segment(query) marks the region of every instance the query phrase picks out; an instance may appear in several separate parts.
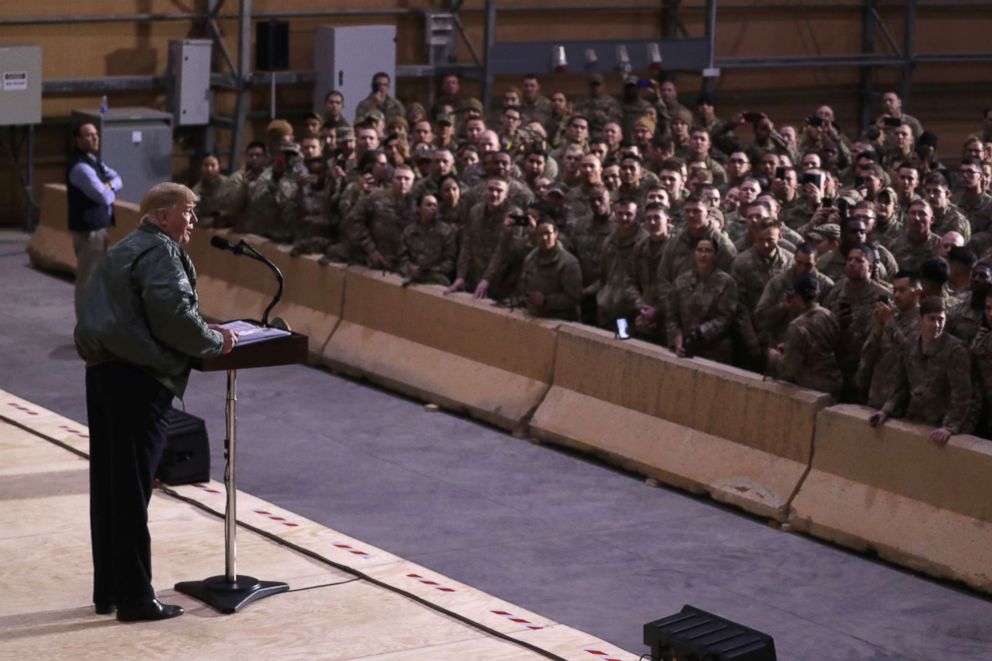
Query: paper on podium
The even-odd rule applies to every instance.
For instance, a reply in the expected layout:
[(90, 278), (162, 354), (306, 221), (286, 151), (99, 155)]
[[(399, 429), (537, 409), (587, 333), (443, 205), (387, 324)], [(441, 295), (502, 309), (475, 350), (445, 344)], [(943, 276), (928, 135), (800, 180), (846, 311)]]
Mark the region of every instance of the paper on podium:
[(238, 336), (238, 344), (243, 346), (246, 345), (270, 340), (291, 335), (290, 331), (268, 327), (263, 327), (250, 322), (240, 320), (236, 320), (220, 324), (221, 327), (234, 331)]

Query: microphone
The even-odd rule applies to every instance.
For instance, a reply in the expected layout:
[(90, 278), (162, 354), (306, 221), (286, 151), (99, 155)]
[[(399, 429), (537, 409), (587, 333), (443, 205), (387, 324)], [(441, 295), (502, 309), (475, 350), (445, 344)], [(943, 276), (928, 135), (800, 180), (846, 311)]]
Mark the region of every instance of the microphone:
[(237, 255), (244, 255), (264, 263), (271, 269), (277, 280), (277, 292), (265, 310), (260, 324), (265, 327), (269, 326), (268, 318), (271, 311), (280, 300), (283, 293), (284, 281), (282, 273), (277, 266), (252, 246), (242, 239), (237, 244), (233, 244), (224, 237), (215, 234), (210, 241), (210, 245), (215, 248), (229, 251)]

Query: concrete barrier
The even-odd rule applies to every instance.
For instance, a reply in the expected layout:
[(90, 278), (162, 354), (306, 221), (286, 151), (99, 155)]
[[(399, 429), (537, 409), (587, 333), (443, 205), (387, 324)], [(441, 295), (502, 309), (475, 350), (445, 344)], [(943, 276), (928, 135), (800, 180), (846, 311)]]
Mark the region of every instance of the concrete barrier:
[[(38, 226), (28, 242), (27, 251), (32, 264), (39, 269), (75, 275), (77, 263), (73, 246), (73, 239), (68, 227), (68, 206), (66, 185), (62, 184), (45, 184), (42, 193), (41, 213)], [(116, 225), (108, 231), (108, 245), (112, 245), (136, 228), (139, 220), (138, 206), (132, 203), (119, 201), (114, 204)]]
[(633, 340), (620, 343), (610, 332), (564, 323), (559, 329), (553, 386), (530, 422), (535, 436), (600, 454), (624, 466), (683, 489), (709, 494), (715, 499), (784, 522), (788, 505), (810, 461), (815, 413), (833, 401), (827, 395), (772, 381), (763, 381), (761, 376), (701, 359), (681, 359), (661, 347)]
[(322, 352), (325, 364), (349, 374), (359, 375), (404, 393), (457, 410), (463, 410), (480, 419), (511, 430), (519, 429), (541, 400), (550, 385), (554, 363), (556, 323), (529, 319), (521, 312), (495, 307), (491, 302), (475, 301), (467, 294), (444, 296), (441, 286), (419, 285), (403, 288), (398, 277), (351, 266), (346, 273), (342, 321)]
[(872, 411), (861, 406), (839, 405), (818, 413), (812, 467), (793, 502), (790, 522), (795, 528), (858, 550), (873, 550), (887, 560), (936, 576), (962, 581), (977, 589), (992, 593), (992, 442), (971, 436), (954, 436), (943, 449), (926, 439), (932, 429), (892, 419), (874, 430), (866, 423)]
[(67, 193), (65, 184), (46, 184), (42, 191), (40, 220), (27, 245), (27, 251), (32, 265), (39, 269), (69, 274), (75, 274), (77, 264), (73, 246), (72, 236), (68, 229)]
[[(268, 243), (260, 251), (280, 269), (284, 276), (284, 292), (281, 302), (273, 309), (272, 316), (284, 318), (294, 331), (308, 335), (310, 356), (313, 362), (319, 362), (322, 350), (341, 319), (344, 299), (346, 266), (338, 264), (320, 265), (320, 255), (290, 256), (291, 246), (282, 244)], [(260, 264), (256, 264), (260, 268), (266, 268)]]

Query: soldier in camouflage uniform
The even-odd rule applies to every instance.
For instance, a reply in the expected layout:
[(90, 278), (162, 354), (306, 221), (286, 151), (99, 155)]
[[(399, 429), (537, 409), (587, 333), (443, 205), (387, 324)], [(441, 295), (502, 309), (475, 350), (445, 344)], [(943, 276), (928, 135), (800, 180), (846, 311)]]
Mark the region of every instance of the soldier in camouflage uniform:
[(979, 262), (972, 267), (969, 290), (962, 301), (947, 312), (947, 332), (961, 339), (966, 345), (970, 345), (984, 322), (986, 302), (992, 289), (992, 267), (985, 263)]
[(610, 95), (604, 92), (604, 77), (600, 74), (594, 74), (590, 77), (589, 88), (589, 95), (579, 100), (576, 104), (575, 112), (588, 118), (591, 132), (599, 133), (605, 124), (611, 121), (618, 122), (622, 121), (622, 110), (619, 101)]
[(862, 349), (872, 326), (872, 317), (876, 304), (880, 299), (889, 297), (889, 291), (870, 278), (875, 259), (875, 251), (869, 246), (861, 244), (849, 248), (846, 256), (845, 277), (837, 283), (824, 304), (834, 315), (840, 325), (841, 339), (838, 358), (845, 381), (843, 397), (844, 401), (858, 402), (860, 398), (856, 382), (856, 375)]
[(260, 234), (280, 242), (291, 242), (297, 217), (296, 200), (298, 185), (290, 170), (290, 155), (299, 152), (295, 145), (279, 153), (269, 166), (253, 181), (249, 184), (247, 194), (247, 207), (233, 228), (240, 233)]
[(197, 202), (195, 212), (202, 227), (226, 226), (220, 216), (225, 215), (228, 191), (228, 177), (220, 173), (220, 163), (218, 157), (213, 154), (208, 154), (202, 159), (200, 179), (192, 189), (199, 198)]
[(880, 410), (888, 400), (894, 396), (898, 386), (897, 379), (899, 363), (903, 354), (909, 350), (919, 333), (919, 303), (922, 289), (918, 273), (911, 271), (899, 271), (893, 282), (892, 304), (886, 301), (877, 301), (873, 314), (872, 330), (863, 347), (857, 375), (857, 384), (862, 393), (867, 393), (867, 406)]
[(496, 250), (504, 227), (504, 222), (511, 209), (507, 199), (509, 185), (503, 178), (493, 177), (486, 181), (487, 189), (486, 200), (473, 205), (467, 216), (467, 221), (463, 228), (455, 281), (446, 289), (446, 293), (460, 291), (468, 287), (476, 298), (481, 298), (485, 295), (488, 283), (480, 289), (480, 284)]
[(549, 99), (541, 94), (539, 81), (535, 75), (526, 75), (522, 83), (522, 104), (520, 109), (524, 119), (525, 124), (536, 121), (546, 126), (550, 120), (552, 115), (551, 103)]
[(435, 195), (427, 193), (420, 196), (417, 201), (417, 210), (418, 222), (409, 225), (404, 228), (401, 239), (402, 246), (399, 262), (399, 272), (411, 283), (427, 283), (448, 286), (457, 258), (457, 233), (454, 227), (437, 219), (438, 207), (438, 200)]
[(817, 270), (817, 261), (816, 247), (809, 243), (802, 243), (797, 247), (792, 268), (779, 273), (771, 278), (762, 293), (754, 312), (753, 318), (760, 342), (765, 346), (773, 347), (783, 342), (788, 325), (795, 315), (787, 300), (789, 292), (793, 290), (796, 280), (800, 277), (808, 274), (818, 281), (819, 301), (825, 300), (834, 285), (834, 281)]
[(692, 271), (695, 266), (695, 243), (702, 238), (709, 238), (717, 247), (716, 253), (717, 269), (729, 273), (737, 253), (729, 238), (710, 221), (707, 204), (699, 196), (690, 196), (683, 205), (684, 226), (672, 239), (668, 241), (660, 262), (658, 276), (663, 286), (672, 286), (680, 274)]
[(237, 225), (244, 213), (248, 198), (248, 186), (262, 174), (268, 164), (268, 158), (265, 144), (259, 141), (252, 141), (246, 148), (246, 155), (244, 167), (231, 175), (228, 179), (225, 200), (225, 214), (231, 223)]
[(950, 202), (950, 194), (947, 181), (943, 174), (936, 172), (926, 176), (923, 183), (923, 193), (925, 198), (930, 204), (934, 214), (932, 232), (942, 236), (952, 231), (957, 232), (968, 242), (971, 238), (971, 227), (966, 216), (955, 205)]
[(638, 207), (634, 201), (622, 198), (613, 203), (611, 220), (613, 228), (604, 245), (600, 257), (600, 280), (595, 290), (597, 310), (597, 322), (600, 327), (612, 328), (617, 318), (632, 318), (637, 312), (636, 299), (629, 287), (629, 283), (634, 274), (631, 256), (635, 245), (648, 236), (637, 222)]
[(357, 261), (367, 263), (370, 267), (394, 270), (398, 268), (402, 244), (401, 240), (404, 229), (415, 220), (414, 205), (415, 201), (409, 194), (415, 176), (409, 166), (401, 165), (394, 169), (391, 188), (376, 191), (361, 199), (348, 215), (344, 223), (344, 230), (353, 249), (352, 258)]
[(643, 226), (647, 235), (636, 244), (631, 256), (633, 275), (630, 284), (637, 313), (634, 324), (635, 333), (641, 338), (660, 343), (664, 341), (665, 324), (664, 315), (667, 306), (668, 290), (657, 277), (658, 269), (669, 235), (667, 206), (654, 202), (648, 204), (644, 212)]
[(929, 203), (921, 199), (916, 199), (910, 205), (906, 212), (906, 228), (904, 234), (892, 242), (891, 251), (901, 269), (919, 268), (923, 261), (938, 254), (940, 246), (940, 236), (931, 231), (933, 220), (933, 212)]
[(372, 92), (356, 106), (355, 121), (356, 126), (369, 114), (378, 111), (383, 115), (385, 122), (389, 123), (398, 118), (404, 118), (406, 113), (403, 104), (389, 94), (390, 79), (389, 75), (383, 72), (377, 72), (372, 79)]
[(582, 293), (582, 276), (578, 261), (574, 256), (565, 250), (557, 240), (558, 233), (554, 223), (549, 220), (542, 220), (536, 227), (537, 245), (525, 258), (515, 297), (517, 304), (525, 306), (530, 315), (574, 321), (579, 320), (579, 303)]
[(978, 433), (985, 438), (992, 438), (992, 334), (989, 330), (992, 317), (992, 296), (985, 298), (984, 320), (975, 335), (970, 347), (972, 360), (975, 367), (977, 392), (981, 410)]
[(830, 311), (817, 304), (819, 293), (819, 281), (809, 273), (798, 278), (788, 299), (789, 312), (797, 316), (789, 323), (783, 346), (768, 349), (768, 371), (771, 375), (799, 386), (825, 392), (836, 398), (840, 396), (843, 380), (836, 356), (840, 335), (838, 323)]
[(958, 191), (952, 198), (953, 202), (967, 217), (971, 226), (972, 233), (978, 245), (977, 252), (981, 253), (992, 241), (992, 197), (986, 189), (983, 180), (983, 164), (982, 160), (965, 157), (961, 162), (959, 172)]
[(577, 218), (575, 227), (570, 233), (570, 239), (581, 268), (583, 287), (582, 310), (582, 322), (596, 324), (595, 293), (602, 274), (601, 268), (603, 248), (612, 229), (610, 213), (611, 205), (611, 194), (601, 185), (589, 193), (591, 212), (585, 216)]
[(305, 164), (308, 170), (308, 175), (300, 179), (297, 194), (297, 206), (299, 213), (294, 233), (293, 255), (323, 253), (332, 245), (332, 234), (336, 232), (336, 222), (333, 226), (330, 210), (331, 191), (326, 174), (326, 161), (321, 157), (316, 157), (307, 160)]
[(685, 357), (699, 356), (726, 363), (732, 362), (733, 354), (733, 344), (730, 331), (736, 317), (738, 295), (735, 282), (730, 275), (717, 269), (717, 243), (706, 236), (697, 240), (694, 249), (694, 267), (678, 276), (670, 292), (666, 314), (667, 333), (670, 347), (677, 355)]
[(923, 300), (920, 306), (920, 335), (903, 354), (899, 364), (897, 391), (869, 421), (872, 426), (884, 423), (888, 418), (905, 416), (908, 420), (936, 427), (930, 434), (929, 439), (939, 445), (944, 445), (952, 435), (970, 432), (974, 411), (972, 376), (968, 349), (960, 340), (944, 332), (946, 318), (943, 303), (939, 298), (932, 297)]

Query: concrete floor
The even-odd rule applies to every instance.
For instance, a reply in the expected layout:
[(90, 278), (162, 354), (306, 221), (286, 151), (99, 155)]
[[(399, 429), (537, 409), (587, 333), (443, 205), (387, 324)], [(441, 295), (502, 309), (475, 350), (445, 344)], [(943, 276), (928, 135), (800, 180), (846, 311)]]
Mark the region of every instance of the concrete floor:
[[(641, 479), (567, 453), (529, 443), (459, 416), (425, 411), (422, 404), (307, 366), (241, 372), (239, 376), (239, 488), (488, 592), (641, 654), (643, 623), (676, 612), (688, 603), (774, 635), (780, 659), (992, 659), (992, 600), (798, 535), (781, 532), (747, 515), (670, 489), (646, 487)], [(0, 318), (0, 388), (85, 423), (83, 368), (70, 342), (73, 322), (71, 282), (32, 270), (23, 251), (24, 235), (0, 232), (0, 268), (7, 313)], [(224, 382), (221, 374), (194, 374), (185, 399), (188, 411), (207, 419), (213, 447), (213, 476), (221, 480)]]

